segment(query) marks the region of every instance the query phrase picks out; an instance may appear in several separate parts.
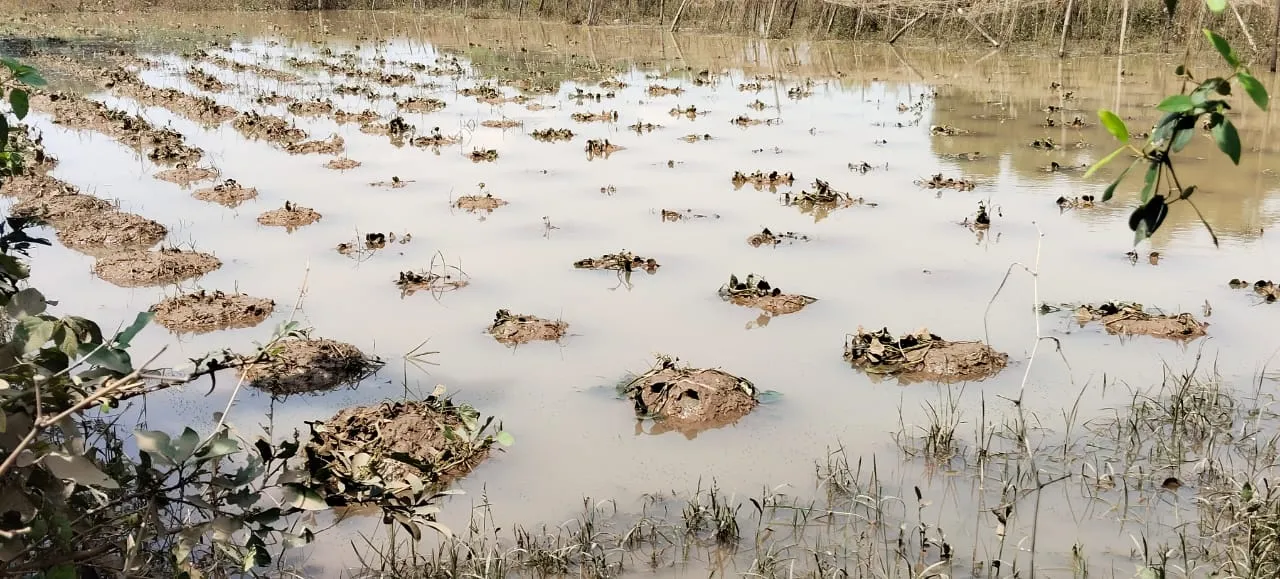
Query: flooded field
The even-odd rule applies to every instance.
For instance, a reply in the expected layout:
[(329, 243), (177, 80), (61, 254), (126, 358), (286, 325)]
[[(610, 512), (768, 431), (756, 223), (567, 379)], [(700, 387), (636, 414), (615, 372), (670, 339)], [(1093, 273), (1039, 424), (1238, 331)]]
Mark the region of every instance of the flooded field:
[[(39, 231), (59, 243), (36, 251), (33, 284), (58, 290), (59, 308), (91, 314), (107, 328), (162, 303), (160, 322), (133, 341), (138, 353), (168, 349), (156, 363), (177, 365), (210, 351), (250, 348), (290, 318), (337, 344), (381, 357), (386, 365), (354, 386), (312, 393), (244, 388), (228, 418), (245, 437), (302, 429), (354, 405), (426, 396), (438, 385), (501, 422), (516, 442), (458, 481), (440, 521), (460, 531), (484, 496), (499, 526), (556, 526), (579, 515), (585, 496), (637, 515), (652, 493), (689, 493), (712, 486), (738, 503), (769, 489), (805, 500), (826, 495), (815, 483), (837, 445), (852, 464), (875, 462), (886, 493), (907, 498), (914, 488), (933, 504), (919, 518), (947, 530), (962, 559), (991, 560), (995, 520), (976, 498), (997, 478), (973, 477), (970, 451), (940, 464), (901, 452), (943, 412), (967, 439), (1007, 422), (1016, 398), (1034, 418), (1030, 446), (1076, 436), (1119, 416), (1137, 392), (1155, 391), (1169, 371), (1216, 370), (1228, 390), (1271, 395), (1280, 304), (1227, 282), (1280, 278), (1278, 115), (1240, 106), (1233, 112), (1246, 149), (1238, 168), (1198, 136), (1178, 169), (1222, 243), (1216, 249), (1193, 211), (1178, 206), (1154, 239), (1135, 248), (1126, 222), (1136, 201), (1136, 177), (1107, 204), (1096, 203), (1114, 171), (1085, 180), (1082, 168), (1114, 148), (1094, 112), (1113, 107), (1135, 131), (1155, 123), (1159, 99), (1178, 90), (1174, 55), (1071, 59), (667, 34), (657, 31), (342, 13), (320, 17), (286, 14), (117, 15), (94, 25), (135, 28), (159, 36), (178, 23), (230, 35), (211, 46), (148, 50), (109, 61), (55, 62), (49, 76), (93, 81), (89, 99), (143, 118), (169, 141), (140, 145), (132, 132), (56, 100), (33, 100), (34, 126), (58, 164), (51, 175), (164, 227), (115, 220), (86, 233), (70, 225)], [(1134, 512), (1086, 495), (1073, 481), (1044, 492), (1038, 567), (1059, 577), (1078, 567), (1071, 548), (1082, 544), (1091, 570), (1129, 576), (1141, 562), (1139, 536), (1167, 539), (1195, 512), (1192, 489), (1144, 497)], [(236, 385), (222, 380), (155, 394), (130, 406), (153, 429), (210, 428)], [(352, 533), (382, 534), (376, 519), (356, 517), (294, 557), (312, 575), (338, 575), (356, 565)], [(652, 384), (693, 384), (733, 419), (716, 421), (654, 401)], [(761, 555), (747, 551), (726, 560), (694, 562), (666, 571), (681, 576), (747, 572)], [(134, 248), (181, 248), (142, 266), (100, 246), (127, 233), (138, 235)], [(916, 513), (916, 499), (903, 499), (888, 515), (888, 543)], [(1026, 552), (1030, 517), (1010, 524), (1008, 550)], [(1143, 480), (1186, 479), (1196, 464), (1141, 473)], [(1142, 325), (1143, 311), (1195, 317), (1151, 329)], [(229, 296), (239, 299), (229, 320), (199, 308)], [(679, 414), (687, 420), (636, 420), (641, 409)], [(67, 224), (89, 221), (78, 205), (61, 214)], [(1027, 372), (1037, 331), (1050, 337)], [(184, 311), (170, 297), (195, 294)], [(727, 390), (747, 399), (716, 399)]]

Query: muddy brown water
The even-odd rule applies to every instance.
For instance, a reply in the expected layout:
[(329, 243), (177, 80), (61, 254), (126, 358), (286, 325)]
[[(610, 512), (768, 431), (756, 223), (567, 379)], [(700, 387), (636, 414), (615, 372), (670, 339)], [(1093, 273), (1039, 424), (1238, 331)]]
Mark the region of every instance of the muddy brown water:
[[(1027, 403), (1054, 429), (1086, 383), (1079, 414), (1091, 418), (1128, 400), (1127, 387), (1098, 387), (1102, 379), (1144, 389), (1159, 380), (1162, 362), (1181, 368), (1203, 349), (1228, 379), (1247, 383), (1276, 350), (1280, 307), (1227, 287), (1227, 280), (1280, 277), (1280, 147), (1276, 115), (1236, 107), (1247, 153), (1235, 169), (1202, 138), (1189, 148), (1178, 176), (1201, 187), (1196, 199), (1223, 242), (1216, 250), (1192, 213), (1178, 206), (1150, 245), (1162, 254), (1158, 266), (1125, 258), (1133, 240), (1125, 224), (1136, 192), (1131, 182), (1108, 206), (1061, 211), (1055, 199), (1102, 193), (1107, 177), (1084, 181), (1080, 172), (1040, 170), (1054, 161), (1068, 168), (1101, 158), (1113, 143), (1091, 111), (1116, 106), (1136, 132), (1156, 118), (1151, 105), (1178, 88), (1169, 55), (1059, 60), (1036, 56), (894, 51), (885, 46), (763, 41), (750, 38), (668, 35), (656, 31), (342, 13), (318, 17), (288, 14), (122, 15), (104, 23), (160, 32), (175, 21), (220, 25), (235, 38), (219, 56), (300, 74), (299, 84), (200, 64), (228, 89), (205, 94), (185, 76), (191, 63), (175, 53), (146, 52), (159, 65), (140, 73), (146, 83), (210, 97), (235, 109), (284, 116), (317, 140), (340, 136), (355, 169), (336, 173), (323, 167), (332, 155), (290, 154), (272, 144), (103, 91), (92, 96), (182, 133), (221, 174), (259, 192), (235, 209), (197, 200), (185, 189), (151, 177), (162, 168), (102, 134), (64, 129), (35, 114), (49, 152), (62, 160), (52, 174), (168, 227), (166, 244), (214, 254), (224, 265), (182, 288), (235, 291), (276, 301), (276, 312), (259, 327), (177, 338), (156, 325), (133, 341), (139, 353), (170, 346), (160, 362), (174, 364), (221, 347), (249, 349), (292, 315), (322, 336), (355, 345), (390, 362), (357, 388), (282, 400), (249, 389), (241, 393), (230, 419), (249, 435), (271, 412), (277, 429), (303, 428), (346, 407), (431, 391), (438, 382), (487, 415), (497, 415), (518, 441), (455, 485), (469, 494), (450, 501), (442, 520), (459, 528), (482, 491), (505, 523), (554, 524), (573, 515), (584, 496), (617, 499), (625, 510), (647, 491), (691, 489), (714, 477), (722, 490), (742, 496), (782, 484), (801, 496), (812, 491), (813, 462), (835, 443), (860, 456), (878, 455), (896, 483), (938, 490), (971, 483), (900, 465), (889, 432), (922, 422), (921, 405), (940, 397), (934, 385), (901, 386), (856, 372), (840, 356), (845, 335), (859, 328), (927, 329), (950, 340), (984, 339), (984, 309), (1011, 263), (1041, 263), (1039, 294), (1046, 303), (1124, 301), (1200, 316), (1206, 299), (1213, 308), (1207, 337), (1189, 343), (1111, 336), (1096, 325), (1080, 328), (1067, 312), (1040, 317), (1044, 333), (1061, 339), (1070, 365), (1046, 356), (1030, 372)], [(671, 354), (698, 367), (721, 367), (781, 396), (734, 424), (695, 437), (637, 434), (632, 406), (612, 389), (626, 374), (645, 372), (655, 352)], [(175, 293), (172, 288), (121, 288), (92, 276), (93, 257), (56, 246), (37, 249), (33, 281), (67, 312), (88, 314), (109, 328)], [(1030, 278), (1015, 273), (985, 320), (992, 346), (1010, 355), (1009, 369), (965, 388), (964, 409), (1017, 394), (1035, 332)], [(322, 115), (301, 117), (253, 101), (273, 92), (303, 100), (329, 97), (340, 110), (402, 117), (423, 136), (435, 127), (462, 142), (436, 150), (393, 143)], [(355, 52), (361, 69), (378, 70), (377, 58), (434, 65), (455, 57), (467, 74), (457, 77), (416, 74), (417, 85), (391, 87), (283, 64), (286, 57), (322, 58), (311, 41), (318, 26), (334, 53)], [(800, 312), (757, 325), (755, 312), (721, 301), (716, 289), (733, 272), (767, 276), (819, 299)], [(145, 417), (156, 430), (212, 424), (235, 383), (221, 380), (209, 397), (204, 384), (151, 396)], [(507, 348), (484, 333), (499, 307), (570, 322), (565, 339)], [(438, 254), (465, 271), (471, 284), (456, 292), (404, 296), (387, 279), (429, 268)], [(1126, 566), (1129, 541), (1113, 527), (1091, 519), (1041, 536), (1061, 557), (1082, 536)], [(661, 275), (620, 278), (615, 272), (574, 270), (575, 259), (623, 248), (661, 261)], [(459, 89), (534, 76), (550, 93), (529, 93), (529, 103), (488, 104), (457, 94)], [(805, 213), (783, 203), (783, 194), (813, 189), (814, 178), (867, 204)], [(407, 231), (415, 240), (355, 261), (332, 250), (354, 232)], [(257, 224), (256, 216), (287, 201), (313, 208), (325, 218), (293, 232)], [(328, 575), (354, 563), (345, 538), (338, 534), (298, 557)], [(774, 193), (732, 186), (733, 171), (792, 171), (797, 182)], [(451, 203), (481, 190), (509, 203), (479, 220)], [(753, 247), (742, 240), (764, 228), (808, 235), (808, 243)], [(974, 191), (930, 190), (913, 183), (937, 175), (975, 181)], [(439, 98), (447, 107), (430, 113), (395, 110), (407, 96)], [(577, 88), (596, 93), (605, 78), (628, 83), (600, 102), (570, 98)], [(581, 152), (588, 139), (607, 139), (626, 150), (593, 160)], [(568, 142), (540, 143), (530, 132), (567, 126), (576, 134)], [(980, 200), (991, 210), (991, 228), (976, 232), (960, 223), (974, 216)], [(575, 123), (572, 113), (618, 110), (618, 122)], [(373, 87), (380, 98), (330, 93), (343, 82)], [(433, 366), (407, 363), (401, 358), (427, 340)], [(1049, 115), (1068, 122), (1077, 114), (1094, 126), (1042, 128)], [(666, 223), (662, 209), (720, 216)], [(500, 152), (493, 163), (473, 163), (466, 155), (477, 148)], [(1065, 148), (1044, 152), (1029, 145), (1048, 136)], [(971, 134), (931, 135), (931, 125), (950, 125)], [(962, 489), (952, 497), (956, 513), (972, 512)], [(729, 122), (742, 114), (769, 122), (742, 128)], [(664, 125), (642, 135), (625, 128), (638, 121)], [(481, 125), (502, 117), (523, 123), (505, 130)], [(680, 95), (652, 96), (653, 84), (684, 89)], [(1076, 94), (1067, 102), (1048, 88), (1056, 81)], [(669, 109), (692, 106), (705, 115), (671, 117)], [(370, 188), (391, 174), (405, 187)], [(377, 527), (374, 520), (345, 522), (354, 531)], [(711, 69), (712, 85), (693, 83), (702, 69)], [(739, 87), (771, 74), (759, 92)], [(1061, 116), (1043, 112), (1049, 105), (1072, 108)], [(686, 143), (690, 132), (714, 138)]]

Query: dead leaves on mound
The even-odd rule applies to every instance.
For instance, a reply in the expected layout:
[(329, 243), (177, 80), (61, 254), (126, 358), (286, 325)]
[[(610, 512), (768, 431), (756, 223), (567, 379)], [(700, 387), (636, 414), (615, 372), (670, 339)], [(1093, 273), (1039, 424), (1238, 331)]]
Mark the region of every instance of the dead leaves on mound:
[(1194, 339), (1205, 335), (1208, 324), (1198, 321), (1190, 312), (1171, 315), (1147, 312), (1141, 304), (1120, 302), (1109, 302), (1094, 306), (1087, 304), (1077, 307), (1075, 313), (1077, 321), (1082, 325), (1092, 321), (1100, 321), (1108, 333), (1119, 335), (1146, 335), (1161, 338), (1180, 340)]
[(229, 179), (210, 188), (199, 189), (193, 193), (193, 197), (199, 200), (217, 203), (224, 206), (232, 208), (236, 207), (242, 203), (257, 197), (257, 189), (245, 187), (233, 179)]
[(727, 283), (719, 289), (719, 294), (722, 299), (739, 306), (757, 308), (772, 316), (794, 313), (817, 301), (817, 298), (796, 294), (785, 294), (778, 287), (773, 287), (763, 278), (758, 278), (753, 274), (749, 274), (744, 281), (731, 274)]
[(996, 374), (1007, 365), (1008, 356), (978, 341), (956, 342), (947, 341), (925, 330), (895, 338), (886, 328), (872, 333), (859, 328), (857, 332), (846, 337), (843, 357), (856, 368), (873, 375), (894, 376), (903, 384), (924, 381), (947, 383), (985, 379)]
[(301, 393), (321, 392), (357, 383), (370, 375), (383, 364), (380, 360), (366, 356), (353, 345), (322, 338), (296, 337), (279, 340), (267, 349), (260, 358), (244, 367), (244, 378), (250, 385), (277, 396)]
[(309, 225), (320, 220), (322, 216), (313, 209), (297, 205), (287, 200), (283, 208), (268, 211), (261, 214), (256, 220), (262, 225), (284, 227), (290, 232), (299, 227)]
[(228, 294), (220, 291), (209, 292), (202, 291), (170, 297), (151, 307), (150, 311), (154, 313), (156, 322), (173, 332), (182, 333), (205, 333), (225, 329), (255, 327), (272, 314), (275, 302), (268, 299), (254, 297), (239, 293)]
[(549, 320), (530, 315), (518, 314), (512, 314), (508, 309), (501, 309), (496, 312), (494, 322), (488, 327), (487, 331), (496, 341), (511, 346), (527, 343), (533, 341), (557, 341), (565, 335), (569, 324), (561, 320)]
[(696, 369), (686, 365), (680, 365), (677, 359), (660, 355), (651, 369), (619, 387), (619, 393), (632, 401), (637, 418), (655, 420), (649, 434), (659, 434), (676, 430), (691, 439), (702, 431), (734, 424), (753, 410), (758, 404), (758, 391), (750, 381), (719, 369)]

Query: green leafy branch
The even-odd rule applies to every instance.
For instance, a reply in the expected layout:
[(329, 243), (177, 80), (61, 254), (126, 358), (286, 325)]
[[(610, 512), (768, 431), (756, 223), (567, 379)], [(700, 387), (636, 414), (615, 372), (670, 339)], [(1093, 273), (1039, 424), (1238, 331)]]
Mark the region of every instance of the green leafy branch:
[[(1179, 65), (1174, 72), (1185, 81), (1183, 92), (1163, 99), (1156, 107), (1165, 114), (1157, 123), (1148, 140), (1140, 146), (1131, 141), (1130, 133), (1123, 120), (1112, 111), (1099, 110), (1099, 118), (1103, 125), (1122, 145), (1090, 167), (1085, 174), (1086, 178), (1124, 153), (1129, 152), (1137, 156), (1104, 191), (1102, 202), (1109, 201), (1133, 168), (1145, 162), (1146, 170), (1139, 198), (1140, 204), (1130, 216), (1129, 227), (1135, 234), (1135, 245), (1154, 234), (1167, 217), (1170, 205), (1182, 201), (1190, 204), (1217, 246), (1218, 238), (1191, 198), (1197, 189), (1195, 185), (1184, 186), (1177, 176), (1173, 155), (1180, 152), (1189, 144), (1201, 125), (1207, 128), (1218, 147), (1234, 164), (1239, 165), (1242, 147), (1238, 131), (1226, 114), (1232, 107), (1224, 97), (1232, 96), (1232, 82), (1239, 85), (1259, 109), (1268, 110), (1270, 98), (1265, 87), (1242, 62), (1227, 40), (1207, 28), (1203, 33), (1215, 49), (1233, 70), (1231, 75), (1198, 81), (1186, 65)], [(1225, 7), (1225, 2), (1208, 2), (1215, 12)]]

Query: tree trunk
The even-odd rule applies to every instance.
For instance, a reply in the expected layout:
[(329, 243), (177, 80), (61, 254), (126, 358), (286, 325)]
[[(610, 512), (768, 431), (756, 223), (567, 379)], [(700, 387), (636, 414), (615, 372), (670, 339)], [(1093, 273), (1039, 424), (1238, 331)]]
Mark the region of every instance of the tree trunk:
[(1065, 42), (1069, 26), (1074, 0), (1068, 0), (1066, 6), (1064, 17), (1064, 21), (1060, 39), (1059, 56), (1061, 58), (1065, 56)]
[(1280, 0), (1276, 1), (1276, 10), (1275, 21), (1273, 27), (1273, 43), (1270, 68), (1271, 73), (1277, 72), (1277, 62), (1280, 55)]

